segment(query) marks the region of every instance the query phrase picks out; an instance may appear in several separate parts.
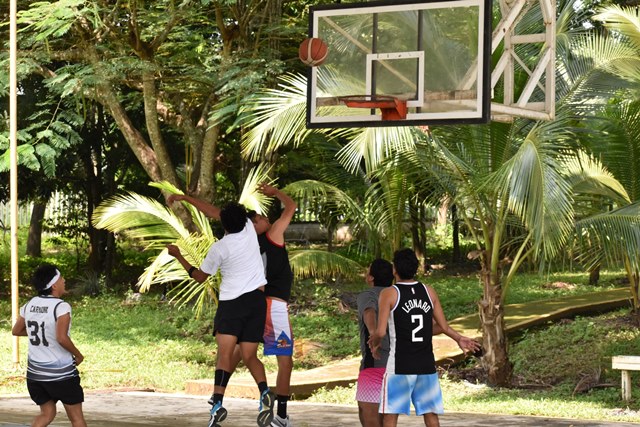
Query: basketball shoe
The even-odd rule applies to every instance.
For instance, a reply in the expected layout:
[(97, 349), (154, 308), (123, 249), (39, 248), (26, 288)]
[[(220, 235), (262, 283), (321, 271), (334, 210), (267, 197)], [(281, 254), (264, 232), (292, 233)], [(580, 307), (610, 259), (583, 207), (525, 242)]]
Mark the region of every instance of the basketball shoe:
[(260, 400), (259, 413), (257, 419), (257, 423), (259, 427), (269, 427), (274, 417), (274, 406), (276, 398), (275, 394), (268, 389), (262, 393)]
[(273, 420), (270, 426), (273, 427), (293, 427), (293, 425), (290, 420), (288, 415), (284, 418), (282, 418), (276, 415)]
[(210, 419), (207, 427), (221, 427), (218, 423), (224, 420), (227, 416), (227, 409), (223, 408), (221, 403), (217, 401), (213, 406), (210, 412)]

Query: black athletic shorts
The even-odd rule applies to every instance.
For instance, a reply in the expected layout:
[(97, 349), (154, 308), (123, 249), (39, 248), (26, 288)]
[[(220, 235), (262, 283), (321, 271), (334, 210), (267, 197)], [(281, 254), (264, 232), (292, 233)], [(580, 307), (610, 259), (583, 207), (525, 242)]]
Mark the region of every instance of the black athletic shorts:
[(41, 405), (49, 401), (60, 401), (65, 404), (70, 405), (78, 404), (84, 402), (84, 394), (79, 375), (74, 377), (58, 381), (37, 381), (27, 379), (27, 386), (31, 398), (37, 405)]
[(219, 301), (217, 310), (214, 319), (213, 334), (219, 333), (223, 334), (236, 336), (239, 342), (262, 342), (266, 318), (266, 299), (263, 291), (256, 289), (254, 291), (244, 294), (233, 300)]

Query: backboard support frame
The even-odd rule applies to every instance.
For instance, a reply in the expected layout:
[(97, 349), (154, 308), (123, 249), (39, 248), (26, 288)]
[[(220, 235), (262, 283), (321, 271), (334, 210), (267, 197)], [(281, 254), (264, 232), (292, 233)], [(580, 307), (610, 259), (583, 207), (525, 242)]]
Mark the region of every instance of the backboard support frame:
[[(556, 47), (556, 8), (555, 1), (549, 0), (499, 0), (501, 19), (492, 33), (492, 54), (503, 44), (503, 50), (491, 74), (491, 87), (492, 93), (501, 84), (504, 95), (503, 103), (491, 102), (491, 108), (492, 120), (501, 121), (512, 121), (514, 117), (522, 117), (534, 120), (553, 120), (555, 116), (555, 69)], [(524, 14), (534, 8), (539, 6), (544, 26), (544, 32), (534, 33), (522, 33), (517, 25)], [(522, 44), (531, 44), (540, 45), (540, 54), (537, 64), (531, 68), (527, 67), (518, 56), (515, 47)], [(517, 68), (527, 73), (529, 77), (520, 95), (516, 100), (514, 87)], [(534, 101), (531, 97), (537, 86), (544, 94), (544, 101)]]

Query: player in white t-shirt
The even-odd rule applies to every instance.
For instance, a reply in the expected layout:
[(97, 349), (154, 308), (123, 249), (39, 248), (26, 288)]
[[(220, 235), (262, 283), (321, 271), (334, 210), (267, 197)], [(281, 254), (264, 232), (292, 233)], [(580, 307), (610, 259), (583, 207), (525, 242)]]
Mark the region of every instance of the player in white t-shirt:
[(215, 427), (227, 417), (227, 411), (222, 406), (225, 389), (235, 366), (233, 358), (233, 352), (237, 343), (240, 347), (243, 361), (256, 381), (261, 395), (257, 422), (260, 427), (269, 426), (273, 419), (275, 395), (267, 386), (264, 366), (257, 356), (258, 344), (262, 341), (265, 324), (267, 306), (264, 291), (266, 280), (256, 232), (252, 223), (247, 217), (246, 209), (238, 203), (232, 202), (220, 209), (203, 201), (184, 195), (172, 195), (167, 202), (187, 201), (211, 218), (220, 220), (225, 231), (224, 237), (212, 245), (199, 268), (194, 267), (184, 258), (176, 245), (167, 245), (168, 252), (177, 259), (193, 279), (201, 283), (220, 269), (222, 278), (220, 286), (218, 307), (214, 319), (214, 333), (218, 347), (214, 385), (214, 392), (209, 402), (212, 406), (209, 427)]
[(38, 295), (20, 308), (20, 316), (12, 328), (12, 335), (29, 337), (28, 350), (27, 387), (32, 400), (40, 406), (40, 413), (32, 423), (32, 427), (46, 427), (54, 420), (57, 411), (56, 404), (58, 400), (62, 401), (68, 417), (73, 427), (86, 427), (82, 409), (84, 396), (77, 367), (85, 359), (69, 337), (71, 322), (71, 306), (60, 298), (66, 292), (65, 280), (55, 266), (46, 264), (39, 267), (34, 273), (32, 283)]

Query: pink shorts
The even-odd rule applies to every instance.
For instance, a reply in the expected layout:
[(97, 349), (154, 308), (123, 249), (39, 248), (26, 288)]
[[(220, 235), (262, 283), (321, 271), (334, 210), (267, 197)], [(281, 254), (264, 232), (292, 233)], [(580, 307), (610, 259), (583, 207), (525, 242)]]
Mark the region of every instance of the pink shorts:
[(356, 400), (360, 402), (373, 403), (380, 403), (383, 378), (386, 370), (385, 368), (367, 368), (360, 371), (357, 382)]

